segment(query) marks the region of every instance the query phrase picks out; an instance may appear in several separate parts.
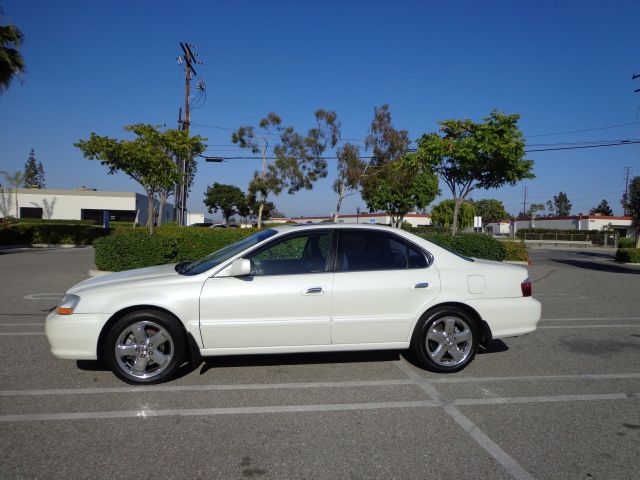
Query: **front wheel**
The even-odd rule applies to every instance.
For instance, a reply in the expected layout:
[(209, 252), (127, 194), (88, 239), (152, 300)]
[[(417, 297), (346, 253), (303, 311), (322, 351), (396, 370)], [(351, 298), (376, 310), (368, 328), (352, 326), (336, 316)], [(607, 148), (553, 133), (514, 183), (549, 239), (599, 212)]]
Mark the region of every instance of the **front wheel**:
[(479, 337), (477, 322), (464, 310), (454, 307), (440, 307), (429, 312), (418, 322), (412, 339), (411, 348), (414, 355), (421, 365), (431, 371), (442, 373), (448, 373), (460, 371), (471, 362), (477, 350)]
[(151, 311), (140, 311), (127, 314), (117, 321), (108, 332), (105, 343), (105, 357), (107, 364), (115, 375), (129, 383), (136, 384), (145, 384), (158, 383), (166, 380), (174, 375), (184, 359), (185, 351), (185, 337), (183, 331), (173, 318), (161, 312)]

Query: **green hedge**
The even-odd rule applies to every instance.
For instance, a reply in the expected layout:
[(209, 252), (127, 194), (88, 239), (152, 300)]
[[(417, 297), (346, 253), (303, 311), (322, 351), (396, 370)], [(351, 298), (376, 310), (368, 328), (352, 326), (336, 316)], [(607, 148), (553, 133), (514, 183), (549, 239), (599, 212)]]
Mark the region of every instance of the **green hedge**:
[[(145, 228), (118, 228), (112, 235), (96, 240), (94, 246), (96, 253), (96, 265), (100, 270), (117, 271), (168, 263), (194, 260), (242, 239), (256, 232), (256, 229), (212, 229), (173, 227), (159, 227), (151, 237)], [(483, 234), (460, 234), (454, 237), (443, 233), (429, 233), (420, 235), (437, 244), (445, 246), (468, 256), (499, 261), (504, 260), (510, 247), (505, 247), (503, 243)], [(511, 250), (520, 252), (520, 247), (514, 246)], [(522, 257), (512, 258), (519, 261)]]
[(461, 233), (454, 236), (444, 233), (416, 232), (417, 235), (436, 244), (452, 249), (466, 256), (491, 260), (500, 261), (505, 259), (507, 251), (504, 245), (499, 241), (485, 234), (471, 233)]
[(621, 248), (635, 248), (636, 243), (634, 239), (635, 238), (627, 237), (620, 237), (618, 247)]
[(96, 222), (92, 220), (77, 220), (55, 219), (29, 218), (22, 218), (17, 220), (17, 224), (54, 224), (77, 225), (96, 225)]
[(236, 242), (256, 232), (256, 229), (217, 229), (191, 228), (169, 226), (159, 227), (154, 235), (150, 236), (145, 228), (119, 228), (111, 235), (93, 243), (96, 253), (96, 266), (101, 270), (118, 271), (155, 265), (185, 261), (193, 261), (228, 245)]
[(145, 232), (126, 232), (111, 235), (95, 240), (93, 245), (95, 250), (95, 262), (98, 269), (108, 271), (119, 271), (156, 265), (171, 263), (175, 261), (177, 250), (177, 244), (174, 240), (157, 235), (150, 235)]
[(505, 260), (510, 261), (530, 261), (526, 249), (525, 244), (522, 242), (502, 241), (502, 245), (505, 247), (506, 253)]
[(640, 263), (640, 249), (636, 248), (621, 248), (617, 250), (615, 259), (618, 261), (628, 263)]
[(95, 239), (110, 234), (107, 230), (92, 225), (46, 224), (42, 223), (24, 224), (19, 223), (0, 228), (0, 245), (62, 244), (83, 245), (91, 245)]

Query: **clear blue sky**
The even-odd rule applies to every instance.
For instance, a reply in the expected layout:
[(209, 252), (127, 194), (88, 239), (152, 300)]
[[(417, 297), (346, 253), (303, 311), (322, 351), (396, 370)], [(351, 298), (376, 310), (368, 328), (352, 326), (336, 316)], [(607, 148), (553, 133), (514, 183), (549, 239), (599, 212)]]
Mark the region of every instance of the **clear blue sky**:
[[(389, 103), (395, 126), (409, 130), (412, 139), (437, 128), (437, 120), (465, 117), (479, 120), (493, 108), (522, 115), (521, 126), (530, 144), (640, 138), (640, 124), (557, 136), (536, 135), (640, 122), (640, 80), (631, 80), (632, 73), (640, 73), (640, 1), (437, 2), (433, 1), (246, 1), (186, 2), (166, 1), (110, 2), (0, 0), (6, 15), (27, 37), (22, 51), (29, 70), (22, 85), (16, 82), (0, 100), (0, 170), (21, 171), (32, 147), (45, 168), (48, 188), (73, 188), (84, 184), (102, 190), (129, 191), (141, 189), (123, 174), (108, 176), (104, 167), (83, 158), (73, 143), (93, 132), (124, 138), (123, 125), (140, 122), (174, 127), (184, 95), (184, 72), (177, 62), (180, 40), (194, 43), (205, 64), (196, 70), (207, 85), (207, 103), (192, 112), (193, 132), (208, 138), (208, 155), (234, 155), (239, 151), (230, 143), (230, 130), (246, 123), (255, 123), (270, 110), (279, 113), (285, 122), (305, 131), (312, 123), (315, 108), (335, 109), (343, 125), (343, 137), (361, 139), (366, 135), (375, 106)], [(475, 191), (473, 198), (500, 198), (513, 215), (521, 208), (524, 185), (528, 186), (529, 202), (545, 202), (561, 190), (567, 192), (575, 213), (586, 212), (604, 197), (620, 215), (619, 199), (624, 188), (624, 167), (633, 166), (632, 174), (640, 175), (640, 145), (528, 154), (535, 162), (536, 179), (496, 191)], [(193, 211), (204, 211), (203, 191), (215, 181), (246, 187), (259, 161), (237, 160), (219, 164), (200, 163), (189, 206)], [(317, 183), (313, 190), (275, 198), (276, 206), (287, 215), (329, 214), (335, 207), (335, 195), (331, 189), (336, 163), (329, 160), (329, 177)], [(352, 213), (365, 203), (356, 195), (348, 199), (342, 213)], [(443, 184), (443, 198), (451, 197)]]

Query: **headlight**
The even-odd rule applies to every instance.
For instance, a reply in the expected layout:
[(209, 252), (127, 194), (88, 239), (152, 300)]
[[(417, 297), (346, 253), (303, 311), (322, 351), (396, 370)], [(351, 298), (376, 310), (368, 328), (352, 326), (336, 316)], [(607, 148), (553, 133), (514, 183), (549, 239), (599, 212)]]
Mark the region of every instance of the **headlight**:
[(80, 300), (79, 296), (71, 294), (67, 294), (62, 297), (59, 303), (56, 312), (60, 315), (71, 315), (78, 304)]

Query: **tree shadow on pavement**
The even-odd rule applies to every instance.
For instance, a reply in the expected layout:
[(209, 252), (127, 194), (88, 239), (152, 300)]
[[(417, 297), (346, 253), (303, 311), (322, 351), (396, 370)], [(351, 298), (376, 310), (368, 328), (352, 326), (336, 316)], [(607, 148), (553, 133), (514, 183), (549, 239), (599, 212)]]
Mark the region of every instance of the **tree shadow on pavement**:
[(554, 259), (551, 260), (554, 262), (579, 268), (600, 271), (610, 273), (617, 273), (640, 274), (640, 268), (626, 267), (622, 265), (603, 263), (585, 260)]

